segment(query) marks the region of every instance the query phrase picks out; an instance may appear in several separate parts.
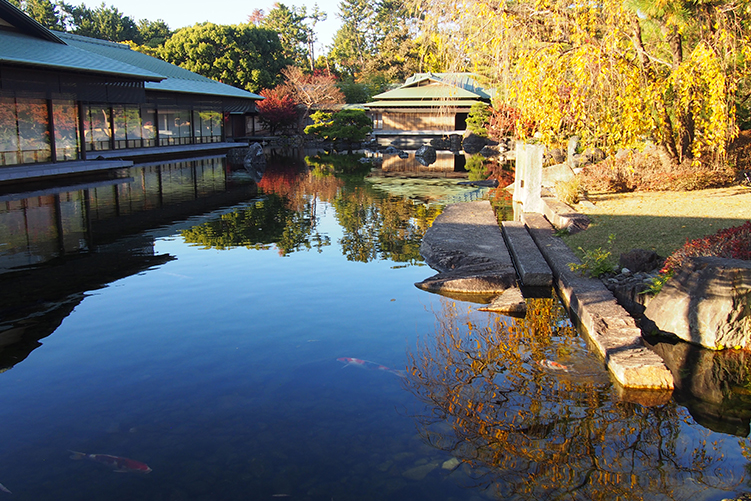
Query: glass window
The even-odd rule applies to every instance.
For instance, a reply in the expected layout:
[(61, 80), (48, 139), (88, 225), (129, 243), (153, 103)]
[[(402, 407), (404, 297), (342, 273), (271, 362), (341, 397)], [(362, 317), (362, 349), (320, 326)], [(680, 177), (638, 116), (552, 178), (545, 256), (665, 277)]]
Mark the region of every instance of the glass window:
[(175, 141), (178, 135), (177, 131), (175, 129), (175, 122), (176, 114), (175, 110), (169, 110), (159, 109), (158, 114), (159, 140), (160, 146), (163, 146), (175, 144)]
[(55, 156), (57, 161), (68, 160), (74, 160), (79, 158), (79, 146), (78, 111), (75, 101), (71, 100), (54, 100), (52, 105), (53, 107), (53, 120), (55, 132)]
[(19, 154), (18, 135), (18, 129), (16, 109), (15, 98), (0, 96), (0, 165), (14, 165), (20, 162)]
[(211, 121), (211, 134), (212, 142), (220, 142), (222, 137), (223, 127), (223, 113), (216, 111), (208, 111)]
[(127, 147), (127, 135), (125, 111), (123, 106), (120, 105), (112, 107), (112, 117), (114, 137), (114, 149), (122, 149)]
[(125, 113), (127, 139), (129, 148), (142, 147), (142, 131), (140, 109), (137, 107), (127, 106), (124, 111)]
[(86, 147), (87, 151), (107, 150), (111, 149), (110, 137), (111, 133), (110, 121), (111, 119), (108, 107), (101, 105), (92, 105), (86, 108), (85, 115), (85, 127)]
[(16, 103), (18, 126), (18, 144), (22, 163), (46, 162), (51, 160), (47, 102), (43, 99), (16, 98)]
[(144, 108), (142, 111), (142, 143), (144, 147), (149, 147), (156, 146), (156, 111), (152, 108)]

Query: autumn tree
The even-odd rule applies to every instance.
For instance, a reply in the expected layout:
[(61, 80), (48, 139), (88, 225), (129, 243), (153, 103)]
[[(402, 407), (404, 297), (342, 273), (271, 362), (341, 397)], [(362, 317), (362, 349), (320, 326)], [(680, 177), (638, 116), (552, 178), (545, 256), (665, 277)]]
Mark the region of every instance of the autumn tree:
[(305, 73), (301, 68), (294, 66), (288, 66), (281, 71), (284, 78), (284, 85), (294, 101), (305, 106), (308, 114), (314, 107), (325, 108), (344, 103), (344, 95), (337, 86), (336, 78), (332, 75), (323, 72), (311, 74)]
[(502, 1), (491, 4), (483, 1), (439, 3), (427, 0), (421, 6), (427, 13), (423, 27), (428, 34), (439, 37), (442, 54), (454, 60), (454, 69), (478, 71), (499, 88), (498, 100), (519, 107), (522, 119), (534, 124), (534, 130), (547, 143), (561, 142), (575, 133), (586, 143), (610, 150), (638, 147), (647, 139), (659, 144), (673, 162), (723, 159), (728, 143), (737, 135), (736, 106), (748, 93), (743, 87), (749, 76), (748, 57), (751, 51), (747, 29), (751, 14), (743, 0), (708, 2), (669, 0), (660, 2), (607, 0), (595, 3), (582, 0)]
[(203, 23), (177, 30), (165, 43), (159, 51), (160, 57), (166, 61), (215, 80), (254, 92), (264, 88), (272, 88), (281, 81), (280, 71), (289, 64), (279, 39), (273, 31), (248, 24), (240, 25), (218, 25), (211, 23)]
[(294, 125), (298, 119), (298, 108), (295, 102), (283, 86), (279, 86), (274, 89), (264, 89), (260, 93), (265, 99), (257, 103), (257, 107), (259, 112), (259, 117), (263, 124), (268, 127), (271, 135), (273, 135), (279, 130)]

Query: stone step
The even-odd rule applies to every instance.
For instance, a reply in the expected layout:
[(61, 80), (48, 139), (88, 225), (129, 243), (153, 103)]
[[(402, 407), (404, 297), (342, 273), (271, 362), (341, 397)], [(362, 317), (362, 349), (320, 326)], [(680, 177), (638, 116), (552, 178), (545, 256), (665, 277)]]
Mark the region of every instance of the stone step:
[(514, 221), (502, 221), (503, 236), (508, 248), (517, 272), (523, 285), (527, 287), (550, 287), (553, 282), (553, 273), (523, 223)]

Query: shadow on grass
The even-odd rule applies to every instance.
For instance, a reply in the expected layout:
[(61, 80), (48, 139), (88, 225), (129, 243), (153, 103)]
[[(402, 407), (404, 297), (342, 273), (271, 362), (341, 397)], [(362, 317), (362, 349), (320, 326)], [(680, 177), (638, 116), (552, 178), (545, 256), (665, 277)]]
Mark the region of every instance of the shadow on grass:
[[(620, 254), (638, 248), (655, 251), (662, 257), (667, 257), (690, 240), (700, 238), (713, 234), (722, 229), (742, 225), (748, 219), (740, 218), (712, 218), (649, 216), (625, 215), (626, 216), (594, 214), (589, 216), (592, 222), (586, 231), (563, 237), (565, 243), (581, 257), (583, 254), (579, 248), (589, 251), (599, 248), (610, 251), (612, 264), (617, 264)], [(608, 246), (609, 235), (616, 235), (612, 245)]]

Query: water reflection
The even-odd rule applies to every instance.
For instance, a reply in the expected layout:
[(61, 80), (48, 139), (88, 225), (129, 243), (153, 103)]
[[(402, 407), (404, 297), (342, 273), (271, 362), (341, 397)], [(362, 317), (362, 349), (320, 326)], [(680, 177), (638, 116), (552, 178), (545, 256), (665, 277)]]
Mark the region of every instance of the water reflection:
[(751, 353), (739, 350), (712, 351), (688, 343), (662, 341), (652, 347), (663, 359), (673, 375), (675, 382), (674, 398), (680, 404), (686, 407), (697, 422), (714, 431), (745, 437), (749, 436), (751, 415)]
[[(334, 155), (318, 154), (303, 159), (278, 155), (272, 155), (259, 186), (262, 194), (255, 203), (247, 207), (239, 208), (181, 232), (186, 242), (219, 249), (226, 249), (241, 246), (249, 248), (269, 248), (272, 244), (282, 256), (298, 251), (314, 249), (320, 252), (323, 247), (331, 245), (330, 236), (319, 228), (320, 218), (319, 210), (331, 206), (344, 235), (337, 241), (343, 255), (350, 261), (367, 262), (386, 259), (401, 263), (418, 264), (423, 261), (418, 251), (422, 237), (432, 222), (441, 212), (443, 206), (426, 204), (400, 196), (393, 196), (378, 189), (364, 180), (372, 168), (358, 161), (364, 155)], [(472, 188), (458, 187), (462, 191), (466, 192)]]
[[(707, 440), (707, 434), (692, 435), (686, 427), (686, 414), (674, 402), (651, 408), (612, 399), (610, 385), (598, 360), (584, 355), (583, 342), (567, 322), (562, 310), (550, 299), (532, 300), (526, 320), (491, 316), (486, 325), (478, 325), (462, 315), (451, 302), (445, 301), (437, 316), (436, 336), (421, 343), (412, 355), (406, 387), (427, 406), (417, 417), (425, 440), (473, 467), (478, 482), (499, 498), (538, 499), (686, 499), (703, 491), (733, 491), (745, 483), (743, 466), (726, 460), (723, 441)], [(543, 361), (552, 361), (565, 366), (565, 370)]]
[(232, 182), (221, 157), (198, 160), (140, 166), (129, 171), (125, 177), (69, 186), (59, 186), (41, 191), (25, 192), (0, 197), (0, 346), (0, 369), (8, 369), (24, 359), (40, 344), (39, 340), (51, 334), (87, 294), (121, 278), (133, 275), (173, 260), (173, 255), (155, 253), (154, 244), (160, 229), (199, 213), (246, 200), (257, 192), (256, 185), (246, 182)]

